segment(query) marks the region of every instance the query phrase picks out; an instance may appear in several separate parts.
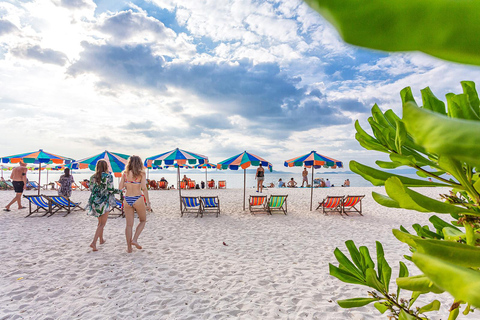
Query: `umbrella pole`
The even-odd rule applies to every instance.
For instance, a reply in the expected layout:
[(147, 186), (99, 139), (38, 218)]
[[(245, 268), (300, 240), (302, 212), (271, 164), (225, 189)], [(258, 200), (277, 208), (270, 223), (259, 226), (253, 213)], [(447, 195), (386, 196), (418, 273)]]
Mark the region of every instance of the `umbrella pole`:
[(38, 195), (40, 195), (40, 191), (41, 179), (41, 163), (39, 163), (39, 177), (38, 186), (39, 184), (38, 191)]
[(312, 164), (312, 173), (311, 188), (311, 196), (310, 211), (312, 211), (313, 193), (313, 186), (314, 182), (313, 184), (314, 174), (314, 168)]
[(205, 171), (205, 186), (207, 190), (208, 186), (208, 182), (207, 175), (207, 170), (208, 170), (206, 166)]
[(179, 192), (180, 207), (180, 211), (182, 211), (181, 193), (180, 180), (180, 168), (178, 165), (177, 170), (177, 184)]
[[(46, 179), (46, 185), (48, 186), (48, 173), (49, 173), (47, 169), (45, 170), (47, 171), (46, 174), (47, 174)], [(47, 187), (47, 188), (48, 188), (49, 187)]]
[(245, 211), (245, 205), (246, 189), (246, 170), (244, 167), (244, 190), (243, 205), (243, 211)]
[(147, 168), (147, 179), (149, 179), (149, 168)]

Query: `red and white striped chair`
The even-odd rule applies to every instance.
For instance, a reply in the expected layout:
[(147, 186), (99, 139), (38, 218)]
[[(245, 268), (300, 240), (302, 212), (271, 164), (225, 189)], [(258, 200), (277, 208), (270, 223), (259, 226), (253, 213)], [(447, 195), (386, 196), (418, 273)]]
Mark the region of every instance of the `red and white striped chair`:
[[(361, 201), (365, 196), (363, 195), (359, 196), (347, 195), (343, 200), (343, 211), (347, 216), (349, 212), (350, 213), (357, 213), (363, 216), (362, 211), (362, 205)], [(359, 208), (355, 207), (358, 205)]]
[(342, 215), (343, 209), (343, 202), (344, 196), (328, 196), (321, 202), (319, 202), (319, 206), (315, 209), (317, 210), (322, 207), (322, 213), (323, 211), (324, 215), (328, 215), (327, 212), (337, 212), (341, 214), (339, 215)]

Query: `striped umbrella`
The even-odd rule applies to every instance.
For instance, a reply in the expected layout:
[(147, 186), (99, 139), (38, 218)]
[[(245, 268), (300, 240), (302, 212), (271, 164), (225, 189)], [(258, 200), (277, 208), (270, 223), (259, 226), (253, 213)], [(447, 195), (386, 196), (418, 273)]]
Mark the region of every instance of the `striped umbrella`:
[(244, 169), (244, 191), (243, 206), (243, 210), (245, 210), (246, 186), (246, 168), (253, 166), (258, 166), (261, 164), (265, 167), (272, 171), (272, 164), (267, 161), (266, 160), (248, 152), (244, 151), (244, 152), (232, 157), (218, 163), (217, 166), (218, 169), (226, 169), (237, 170), (240, 168)]
[[(52, 153), (46, 152), (41, 149), (37, 151), (4, 157), (0, 158), (2, 163), (18, 163), (22, 161), (28, 164), (38, 164), (40, 169), (41, 164), (44, 163), (67, 164), (73, 163), (74, 159), (57, 155)], [(38, 184), (41, 185), (41, 170), (39, 170), (39, 180)], [(38, 190), (38, 194), (40, 194), (40, 187)]]
[(107, 162), (109, 171), (113, 173), (115, 177), (121, 177), (121, 172), (124, 171), (125, 167), (130, 156), (125, 154), (110, 152), (106, 150), (99, 154), (92, 156), (74, 162), (69, 166), (73, 169), (85, 169), (89, 168), (90, 170), (95, 171), (97, 162), (100, 160), (104, 160)]
[(177, 165), (177, 187), (179, 191), (180, 203), (180, 212), (181, 210), (181, 199), (180, 176), (180, 168), (185, 165), (192, 165), (208, 163), (208, 157), (202, 155), (187, 151), (176, 148), (176, 149), (154, 156), (146, 158), (144, 165), (145, 167), (150, 168), (154, 166), (172, 166)]
[(195, 166), (194, 168), (199, 169), (205, 169), (205, 183), (206, 187), (208, 185), (208, 181), (207, 174), (208, 169), (216, 169), (217, 167), (217, 165), (210, 163), (203, 163), (205, 164), (200, 164)]
[(289, 167), (300, 166), (304, 166), (308, 168), (312, 168), (311, 194), (311, 198), (310, 211), (312, 211), (313, 195), (313, 189), (314, 169), (322, 168), (330, 168), (334, 169), (339, 168), (343, 168), (343, 164), (341, 161), (319, 154), (315, 151), (311, 151), (310, 153), (288, 160), (284, 162), (284, 166)]

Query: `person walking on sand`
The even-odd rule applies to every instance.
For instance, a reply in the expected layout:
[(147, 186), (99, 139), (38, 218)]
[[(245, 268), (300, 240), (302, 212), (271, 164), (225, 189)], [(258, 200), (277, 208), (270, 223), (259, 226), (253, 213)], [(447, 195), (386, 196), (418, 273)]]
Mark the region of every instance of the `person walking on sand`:
[(264, 168), (263, 168), (261, 163), (260, 163), (258, 168), (257, 169), (255, 179), (256, 177), (257, 183), (257, 192), (258, 192), (262, 193), (263, 189), (264, 173)]
[(4, 209), (4, 211), (10, 211), (10, 208), (16, 201), (18, 205), (18, 209), (22, 209), (26, 208), (21, 205), (21, 200), (23, 192), (26, 188), (27, 182), (26, 171), (27, 173), (26, 163), (21, 161), (19, 166), (14, 168), (12, 171), (10, 178), (12, 182), (16, 196), (14, 198)]
[(90, 187), (91, 193), (87, 205), (88, 214), (98, 218), (98, 225), (92, 242), (90, 246), (94, 251), (98, 251), (96, 244), (98, 239), (100, 239), (100, 244), (105, 243), (103, 232), (108, 218), (108, 214), (111, 208), (115, 207), (116, 203), (114, 194), (121, 194), (121, 190), (115, 189), (113, 183), (113, 176), (109, 173), (107, 161), (103, 160), (99, 160), (96, 165), (96, 173), (90, 177)]
[(306, 167), (305, 167), (303, 172), (302, 170), (302, 176), (303, 180), (302, 183), (302, 187), (304, 187), (304, 184), (305, 182), (308, 187), (308, 171)]
[(59, 190), (58, 191), (58, 195), (63, 197), (70, 198), (72, 191), (72, 183), (74, 183), (74, 179), (72, 175), (71, 176), (69, 167), (64, 169), (64, 174), (60, 176), (59, 180), (60, 186)]
[[(124, 208), (126, 220), (126, 227), (125, 231), (127, 246), (127, 252), (132, 253), (132, 245), (139, 249), (143, 249), (138, 243), (138, 239), (146, 223), (146, 212), (151, 210), (149, 199), (148, 190), (146, 187), (146, 175), (144, 169), (143, 163), (140, 157), (134, 155), (129, 158), (119, 185), (119, 189), (126, 189), (124, 204)], [(136, 210), (140, 222), (137, 226), (132, 239), (132, 235), (134, 220), (134, 213)]]

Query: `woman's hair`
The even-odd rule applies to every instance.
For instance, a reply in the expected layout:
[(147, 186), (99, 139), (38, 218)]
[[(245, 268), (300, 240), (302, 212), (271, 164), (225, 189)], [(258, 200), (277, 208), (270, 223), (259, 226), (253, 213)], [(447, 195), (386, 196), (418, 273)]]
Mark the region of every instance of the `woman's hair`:
[(108, 173), (108, 165), (106, 161), (102, 159), (97, 162), (96, 166), (95, 181), (97, 184), (101, 182), (102, 173)]
[(135, 155), (132, 155), (128, 160), (125, 170), (127, 174), (131, 172), (132, 174), (134, 179), (141, 177), (141, 176), (144, 171), (144, 167), (142, 161), (140, 157)]
[(65, 168), (64, 171), (64, 175), (65, 177), (69, 177), (70, 175), (70, 169), (69, 168)]

